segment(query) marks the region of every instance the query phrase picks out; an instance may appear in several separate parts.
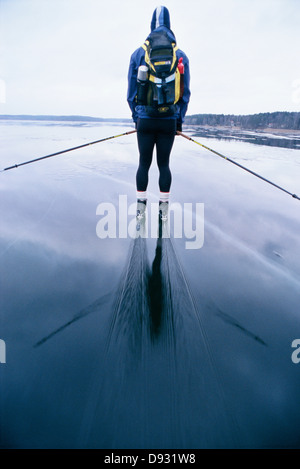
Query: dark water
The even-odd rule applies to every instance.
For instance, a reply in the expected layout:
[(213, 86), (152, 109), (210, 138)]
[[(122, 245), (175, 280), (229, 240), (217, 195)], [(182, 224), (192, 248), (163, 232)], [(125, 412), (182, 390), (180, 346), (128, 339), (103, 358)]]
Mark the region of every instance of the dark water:
[[(158, 229), (154, 237), (100, 239), (96, 234), (98, 203), (111, 203), (118, 207), (119, 194), (127, 195), (129, 205), (135, 201), (134, 181), (137, 148), (134, 135), (30, 166), (0, 174), (1, 234), (0, 245), (1, 267), (0, 338), (6, 342), (7, 364), (0, 364), (0, 443), (2, 448), (155, 448), (159, 449), (300, 447), (299, 404), (300, 365), (292, 363), (292, 340), (300, 338), (300, 281), (299, 202), (185, 141), (176, 138), (172, 164), (173, 177), (172, 202), (205, 203), (205, 239), (202, 249), (186, 250), (186, 239), (162, 238)], [(1, 167), (126, 130), (109, 125), (80, 127), (31, 125), (2, 126)], [(296, 150), (252, 145), (248, 143), (210, 140), (208, 145), (299, 194), (299, 154)], [(157, 171), (154, 166), (150, 175), (150, 200), (157, 201)]]
[(263, 131), (240, 130), (235, 128), (229, 129), (212, 128), (197, 126), (189, 126), (195, 136), (200, 137), (231, 141), (234, 140), (253, 144), (293, 149), (300, 150), (300, 138), (299, 131), (296, 135), (292, 132), (284, 131), (280, 133), (273, 133), (271, 128), (269, 132)]

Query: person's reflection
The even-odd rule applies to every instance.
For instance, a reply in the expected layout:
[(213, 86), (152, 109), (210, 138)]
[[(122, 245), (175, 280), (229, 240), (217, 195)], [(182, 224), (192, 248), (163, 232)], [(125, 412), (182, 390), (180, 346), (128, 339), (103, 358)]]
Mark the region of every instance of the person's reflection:
[(162, 255), (163, 231), (163, 222), (159, 219), (158, 237), (157, 241), (155, 257), (152, 265), (152, 269), (149, 276), (149, 289), (150, 323), (150, 331), (152, 339), (158, 336), (160, 332), (162, 323), (163, 303), (163, 278), (161, 268)]

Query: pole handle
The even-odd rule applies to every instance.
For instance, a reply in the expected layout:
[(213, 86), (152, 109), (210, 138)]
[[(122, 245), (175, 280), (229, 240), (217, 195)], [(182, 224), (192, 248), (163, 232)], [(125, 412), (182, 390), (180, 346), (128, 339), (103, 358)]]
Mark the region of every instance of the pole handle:
[(192, 140), (190, 137), (184, 134), (180, 131), (177, 131), (176, 134), (185, 138), (188, 140)]

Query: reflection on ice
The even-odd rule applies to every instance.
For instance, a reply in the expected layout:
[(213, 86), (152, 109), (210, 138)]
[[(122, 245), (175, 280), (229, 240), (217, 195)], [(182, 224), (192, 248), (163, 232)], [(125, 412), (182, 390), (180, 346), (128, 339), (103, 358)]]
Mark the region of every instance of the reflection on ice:
[(235, 319), (226, 313), (219, 310), (217, 310), (217, 315), (227, 323), (230, 324), (235, 327), (248, 336), (252, 338), (256, 341), (262, 345), (267, 346), (267, 344), (259, 337), (252, 332), (248, 330), (243, 326)]
[(103, 296), (82, 310), (66, 323), (61, 326), (38, 341), (34, 346), (35, 348), (42, 345), (54, 337), (59, 333), (63, 332), (67, 328), (76, 322), (90, 314), (96, 312), (101, 311), (101, 307), (111, 298), (111, 293), (110, 293)]
[[(116, 437), (120, 432), (117, 416), (121, 409), (130, 408), (131, 420), (138, 422), (140, 435), (135, 435), (135, 443), (139, 448), (144, 445), (162, 448), (183, 448), (190, 444), (197, 444), (204, 448), (237, 446), (238, 434), (237, 426), (227, 405), (221, 379), (212, 357), (211, 348), (202, 323), (201, 315), (195, 304), (188, 284), (175, 252), (171, 238), (163, 236), (161, 228), (156, 244), (155, 257), (150, 269), (147, 251), (147, 240), (139, 235), (132, 243), (122, 279), (119, 285), (108, 337), (105, 361), (106, 365), (101, 396), (106, 396), (106, 400), (99, 401), (93, 411), (99, 416), (105, 407), (105, 429)], [(93, 416), (93, 422), (89, 424), (87, 447), (94, 447), (97, 436), (97, 419)], [(138, 385), (131, 390), (130, 399), (127, 391), (132, 379)], [(200, 421), (203, 430), (192, 435)], [(158, 411), (161, 419), (155, 419)], [(136, 405), (132, 408), (132, 398)], [(115, 389), (112, 394), (108, 389)]]
[[(0, 182), (1, 224), (1, 288), (0, 335), (7, 345), (7, 365), (1, 367), (0, 446), (6, 448), (169, 448), (178, 449), (220, 447), (299, 447), (299, 379), (299, 370), (291, 358), (299, 328), (300, 278), (299, 203), (246, 173), (177, 137), (172, 154), (172, 203), (205, 204), (205, 240), (201, 249), (187, 250), (184, 238), (166, 237), (158, 230), (156, 239), (142, 237), (141, 225), (137, 238), (98, 239), (96, 232), (97, 220), (96, 209), (101, 202), (110, 202), (116, 206), (120, 194), (127, 194), (129, 204), (135, 202), (136, 140), (132, 135), (124, 142), (104, 143), (101, 147), (1, 174)], [(108, 125), (80, 127), (32, 125), (6, 125), (1, 154), (4, 165), (124, 131)], [(229, 140), (208, 141), (205, 136), (204, 143), (233, 158), (246, 160), (245, 165), (297, 193), (300, 179), (298, 151)], [(149, 193), (150, 202), (157, 200), (157, 174), (155, 164), (151, 169)]]

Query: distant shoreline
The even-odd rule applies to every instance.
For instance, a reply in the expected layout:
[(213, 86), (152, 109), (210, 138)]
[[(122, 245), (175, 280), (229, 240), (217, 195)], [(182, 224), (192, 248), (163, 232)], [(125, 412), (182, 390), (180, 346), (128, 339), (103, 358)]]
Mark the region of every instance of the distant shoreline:
[[(252, 131), (257, 132), (270, 133), (280, 135), (288, 134), (297, 136), (300, 135), (300, 113), (292, 112), (277, 112), (275, 113), (267, 113), (248, 115), (234, 115), (212, 114), (201, 114), (186, 116), (185, 123), (185, 127), (207, 129), (213, 129), (226, 132), (230, 131), (235, 132)], [(70, 122), (103, 123), (107, 122), (116, 123), (132, 124), (132, 118), (106, 118), (76, 115), (32, 115), (22, 114), (16, 115), (4, 114), (0, 116), (0, 121), (28, 121), (57, 122)], [(288, 126), (290, 122), (296, 122), (296, 129), (295, 124)], [(277, 124), (282, 123), (282, 125)]]
[(16, 120), (37, 121), (35, 120), (44, 121), (79, 122), (124, 122), (131, 123), (133, 119), (125, 118), (104, 118), (87, 116), (73, 115), (26, 115), (20, 114), (22, 115), (0, 115), (0, 120)]
[(185, 123), (191, 125), (196, 125), (231, 129), (234, 131), (266, 131), (275, 132), (288, 130), (300, 132), (300, 112), (273, 112), (271, 113), (264, 113), (245, 115), (204, 114), (197, 114), (189, 116), (186, 116)]

